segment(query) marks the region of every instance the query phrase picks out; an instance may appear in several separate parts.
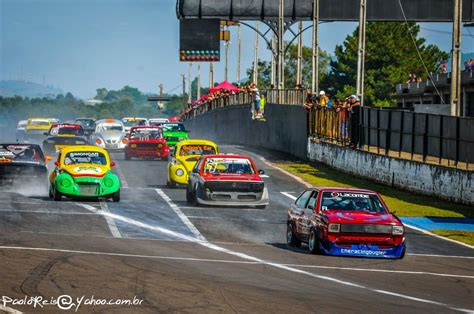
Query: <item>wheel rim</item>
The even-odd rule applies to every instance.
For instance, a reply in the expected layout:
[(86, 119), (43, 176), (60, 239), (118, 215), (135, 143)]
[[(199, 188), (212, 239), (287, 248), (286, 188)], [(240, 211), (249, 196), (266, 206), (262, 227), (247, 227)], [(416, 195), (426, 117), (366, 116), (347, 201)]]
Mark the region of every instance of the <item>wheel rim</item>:
[(292, 242), (292, 227), (291, 229), (290, 225), (288, 225), (287, 232), (287, 242), (290, 243)]
[(315, 245), (314, 241), (315, 237), (314, 236), (314, 232), (311, 232), (310, 235), (310, 239), (308, 243), (309, 249), (311, 251), (313, 251)]

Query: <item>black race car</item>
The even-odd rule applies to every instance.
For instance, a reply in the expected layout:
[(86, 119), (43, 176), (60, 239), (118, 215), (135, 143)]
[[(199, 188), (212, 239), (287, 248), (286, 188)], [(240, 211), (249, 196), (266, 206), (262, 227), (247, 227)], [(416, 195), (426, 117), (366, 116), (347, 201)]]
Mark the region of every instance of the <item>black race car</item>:
[(5, 185), (5, 184), (12, 185), (11, 183), (26, 184), (34, 186), (39, 184), (43, 185), (47, 185), (47, 172), (46, 162), (52, 158), (48, 156), (45, 157), (39, 145), (33, 144), (0, 144), (0, 184)]
[(59, 151), (63, 147), (67, 146), (88, 145), (89, 142), (85, 136), (83, 128), (78, 124), (70, 124), (64, 123), (62, 124), (55, 124), (50, 128), (49, 132), (44, 134), (48, 136), (46, 140), (43, 141), (43, 149), (45, 153), (49, 154), (53, 154)]
[(76, 119), (75, 119), (74, 123), (79, 124), (81, 125), (83, 129), (86, 136), (88, 137), (92, 135), (95, 131), (96, 126), (95, 119), (87, 118), (78, 118)]

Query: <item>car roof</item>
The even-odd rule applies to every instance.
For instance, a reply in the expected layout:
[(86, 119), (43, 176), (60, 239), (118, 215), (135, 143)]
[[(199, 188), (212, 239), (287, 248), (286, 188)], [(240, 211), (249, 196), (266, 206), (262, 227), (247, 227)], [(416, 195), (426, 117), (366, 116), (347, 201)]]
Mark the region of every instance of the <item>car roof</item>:
[(335, 187), (312, 187), (308, 189), (311, 190), (316, 190), (324, 192), (330, 191), (339, 192), (354, 192), (372, 194), (379, 194), (376, 192), (371, 190), (355, 188)]
[(191, 140), (186, 140), (178, 142), (177, 145), (178, 146), (180, 147), (184, 145), (197, 145), (201, 144), (214, 146), (217, 147), (218, 145), (214, 142), (209, 140), (197, 139), (189, 139)]
[(84, 151), (94, 151), (103, 153), (104, 155), (108, 155), (107, 151), (104, 149), (96, 146), (88, 145), (82, 145), (80, 146), (67, 146), (61, 149), (61, 153), (65, 154), (66, 153), (71, 152), (75, 152), (75, 151), (79, 152)]
[(133, 129), (157, 129), (161, 130), (161, 127), (157, 126), (134, 126), (130, 128)]
[(41, 150), (41, 146), (37, 144), (23, 143), (0, 143), (0, 146), (11, 146), (9, 145), (16, 146), (29, 146), (37, 148)]
[(210, 155), (204, 155), (204, 158), (239, 158), (248, 159), (252, 160), (253, 159), (249, 156), (237, 154), (212, 154)]
[(111, 123), (119, 124), (123, 124), (121, 120), (117, 119), (107, 118), (109, 119), (101, 119), (97, 121), (96, 120), (96, 124), (101, 124), (106, 123), (110, 124)]

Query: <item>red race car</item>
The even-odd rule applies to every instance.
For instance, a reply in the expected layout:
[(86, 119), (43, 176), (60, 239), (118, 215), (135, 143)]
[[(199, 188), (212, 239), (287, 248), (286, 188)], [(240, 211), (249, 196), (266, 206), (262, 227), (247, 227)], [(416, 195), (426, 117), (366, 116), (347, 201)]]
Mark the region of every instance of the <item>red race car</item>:
[(167, 145), (160, 127), (150, 126), (134, 126), (130, 130), (127, 144), (124, 151), (126, 160), (131, 160), (131, 158), (146, 158), (150, 159), (155, 158), (167, 159), (169, 155), (169, 148)]
[(263, 180), (260, 175), (265, 174), (263, 170), (258, 171), (254, 163), (251, 158), (243, 155), (223, 154), (218, 154), (214, 155), (203, 155), (196, 164), (189, 176), (186, 197), (188, 203), (208, 205), (247, 206), (255, 206), (258, 208), (265, 208), (269, 201), (268, 193)]
[(303, 241), (308, 244), (309, 251), (314, 254), (319, 253), (334, 255), (389, 258), (403, 258), (406, 250), (404, 226), (398, 217), (391, 213), (379, 194), (374, 191), (343, 188), (312, 188), (303, 192), (288, 209), (287, 232), (287, 245), (299, 247)]

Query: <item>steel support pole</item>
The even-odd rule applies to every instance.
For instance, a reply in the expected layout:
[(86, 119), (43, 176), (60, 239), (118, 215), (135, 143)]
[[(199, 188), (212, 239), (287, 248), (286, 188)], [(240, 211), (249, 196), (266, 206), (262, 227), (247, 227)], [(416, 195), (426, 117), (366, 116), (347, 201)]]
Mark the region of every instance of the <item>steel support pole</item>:
[(236, 79), (237, 77), (237, 83), (240, 84), (241, 76), (240, 77), (241, 65), (241, 27), (239, 23), (238, 28), (238, 47), (237, 66), (237, 74)]
[(364, 85), (365, 63), (365, 52), (366, 30), (366, 0), (360, 0), (360, 5), (359, 28), (359, 36), (358, 53), (357, 76), (357, 95), (360, 100), (360, 105), (363, 106), (364, 102)]
[(198, 63), (198, 68), (197, 72), (198, 70), (197, 81), (197, 99), (200, 99), (201, 97), (201, 65), (202, 64)]
[(279, 44), (278, 51), (278, 88), (282, 90), (283, 90), (285, 85), (284, 82), (284, 33), (285, 29), (284, 12), (284, 0), (279, 0), (279, 8), (278, 31), (278, 46)]
[(224, 77), (225, 81), (228, 81), (228, 63), (229, 47), (229, 43), (227, 40), (224, 45), (225, 45), (225, 73)]
[(192, 64), (190, 61), (189, 65), (188, 74), (188, 103), (191, 103), (192, 101), (192, 83), (191, 79), (192, 75)]
[(453, 32), (452, 55), (451, 87), (450, 110), (452, 116), (460, 116), (461, 94), (461, 73), (460, 69), (461, 65), (461, 32), (462, 26), (461, 22), (462, 18), (462, 0), (454, 0)]
[(302, 72), (303, 52), (303, 37), (302, 33), (303, 29), (303, 22), (299, 20), (298, 25), (298, 39), (297, 60), (297, 70), (296, 81), (296, 85), (302, 84)]
[(319, 46), (318, 37), (319, 15), (319, 0), (313, 0), (313, 34), (312, 39), (313, 37), (312, 58), (312, 92), (318, 94), (319, 92)]
[(258, 84), (258, 63), (259, 43), (259, 33), (258, 35), (259, 29), (259, 23), (257, 20), (256, 25), (256, 30), (257, 30), (256, 34), (255, 43), (254, 55), (253, 74), (253, 84), (254, 82), (257, 86)]
[(215, 63), (211, 62), (209, 64), (209, 88), (212, 88), (214, 85), (214, 64)]
[(272, 48), (271, 71), (271, 84), (273, 87), (277, 87), (276, 85), (277, 67), (277, 63), (278, 61), (275, 53), (277, 49), (277, 37), (275, 33), (273, 33), (272, 40), (271, 45), (272, 43)]

